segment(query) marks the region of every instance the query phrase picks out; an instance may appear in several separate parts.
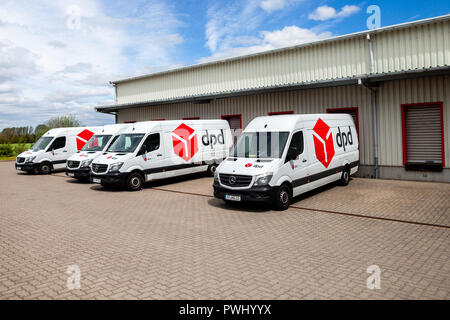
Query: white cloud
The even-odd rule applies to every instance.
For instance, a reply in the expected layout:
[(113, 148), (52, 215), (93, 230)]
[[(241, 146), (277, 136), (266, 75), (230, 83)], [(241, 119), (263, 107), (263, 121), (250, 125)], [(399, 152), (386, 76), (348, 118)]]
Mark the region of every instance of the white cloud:
[(285, 0), (263, 0), (260, 5), (262, 9), (269, 13), (271, 13), (274, 11), (282, 9), (287, 5), (287, 1)]
[(338, 12), (335, 8), (325, 5), (324, 6), (320, 6), (316, 8), (313, 12), (309, 14), (308, 18), (312, 20), (319, 21), (324, 21), (332, 19), (343, 18), (347, 17), (356, 13), (361, 10), (358, 6), (352, 5), (346, 5)]
[[(176, 48), (183, 40), (178, 31), (182, 25), (170, 5), (166, 4), (165, 0), (156, 0), (149, 3), (139, 0), (122, 1), (76, 0), (69, 2), (62, 0), (30, 1), (21, 0), (1, 0), (0, 13), (0, 127), (20, 125), (36, 125), (45, 121), (50, 117), (71, 113), (87, 124), (100, 124), (114, 121), (113, 117), (94, 112), (94, 106), (113, 101), (114, 90), (109, 85), (109, 81), (139, 73), (142, 69), (174, 64), (172, 57)], [(68, 8), (73, 5), (79, 8), (79, 27), (69, 28)]]
[(253, 39), (254, 45), (237, 47), (230, 47), (215, 53), (209, 57), (202, 58), (198, 62), (202, 63), (233, 57), (256, 53), (279, 48), (292, 46), (315, 41), (331, 37), (333, 33), (327, 32), (317, 33), (310, 29), (305, 29), (294, 25), (292, 26), (287, 26), (280, 30), (270, 31), (264, 31), (260, 32), (260, 37)]
[(263, 10), (270, 14), (276, 11), (284, 9), (284, 8), (294, 4), (303, 1), (301, 0), (265, 0), (261, 1), (260, 6)]

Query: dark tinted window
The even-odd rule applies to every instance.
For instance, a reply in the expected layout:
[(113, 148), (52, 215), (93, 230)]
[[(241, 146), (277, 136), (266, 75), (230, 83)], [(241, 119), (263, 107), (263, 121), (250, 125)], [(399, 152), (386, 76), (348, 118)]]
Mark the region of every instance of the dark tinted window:
[[(293, 134), (290, 145), (289, 144), (288, 154), (288, 158), (291, 156), (295, 159), (298, 155), (302, 154), (304, 150), (304, 144), (303, 133), (304, 132), (300, 131)], [(295, 154), (289, 154), (294, 150), (296, 150)], [(290, 159), (286, 159), (289, 160), (291, 160)]]
[(55, 150), (60, 149), (65, 147), (66, 143), (66, 137), (59, 137), (55, 139), (55, 140), (52, 144), (52, 145), (51, 149)]
[(160, 134), (158, 133), (154, 133), (156, 134), (150, 134), (146, 139), (143, 145), (144, 145), (147, 152), (151, 152), (159, 149), (160, 145)]

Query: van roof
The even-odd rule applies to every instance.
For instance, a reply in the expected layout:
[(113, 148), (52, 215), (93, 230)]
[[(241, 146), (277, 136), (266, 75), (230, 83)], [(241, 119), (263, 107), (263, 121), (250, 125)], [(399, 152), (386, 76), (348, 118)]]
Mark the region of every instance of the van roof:
[(96, 132), (103, 127), (66, 127), (64, 128), (57, 128), (51, 129), (44, 134), (43, 136), (56, 136), (64, 133), (71, 132), (76, 132), (81, 131), (86, 129), (92, 131)]
[(148, 121), (132, 123), (125, 129), (124, 129), (123, 133), (146, 133), (157, 127), (177, 126), (183, 123), (187, 125), (220, 125), (227, 124), (227, 120), (166, 120), (162, 121)]
[(125, 124), (121, 123), (123, 124), (112, 124), (103, 126), (100, 130), (96, 132), (96, 134), (101, 135), (114, 135), (119, 132), (125, 130), (126, 130), (126, 128), (131, 126), (131, 124)]
[(314, 121), (320, 118), (324, 120), (348, 120), (353, 118), (348, 114), (333, 114), (301, 114), (279, 115), (266, 116), (258, 117), (252, 120), (246, 128), (245, 131), (291, 131), (298, 127), (297, 123), (301, 122)]

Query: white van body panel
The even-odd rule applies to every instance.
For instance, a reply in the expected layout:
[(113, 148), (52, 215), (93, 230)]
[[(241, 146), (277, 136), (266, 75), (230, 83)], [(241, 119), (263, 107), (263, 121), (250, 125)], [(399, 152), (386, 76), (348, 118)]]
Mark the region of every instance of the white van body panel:
[[(136, 148), (130, 153), (113, 152), (109, 151), (95, 159), (92, 163), (92, 173), (94, 182), (110, 180), (110, 166), (116, 163), (123, 163), (115, 175), (120, 177), (120, 185), (125, 182), (126, 175), (134, 171), (139, 171), (144, 175), (145, 181), (149, 181), (193, 173), (207, 170), (209, 164), (218, 163), (228, 156), (232, 143), (232, 138), (228, 122), (224, 120), (177, 120), (173, 121), (153, 121), (133, 123), (122, 132), (123, 135), (142, 134), (143, 136)], [(138, 155), (146, 140), (153, 134), (159, 134), (159, 148), (144, 154)], [(106, 171), (98, 172), (99, 165), (106, 166)]]
[(115, 136), (118, 135), (131, 124), (113, 124), (111, 125), (105, 125), (102, 129), (97, 131), (91, 139), (95, 138), (95, 136), (100, 135), (110, 135), (111, 137), (105, 145), (102, 150), (98, 151), (85, 151), (81, 150), (76, 153), (67, 159), (67, 162), (72, 161), (80, 162), (81, 163), (77, 166), (69, 168), (67, 169), (79, 169), (82, 161), (89, 161), (94, 159), (101, 155), (109, 146), (112, 142)]
[[(359, 150), (358, 135), (355, 125), (351, 116), (347, 114), (309, 114), (307, 115), (284, 115), (260, 117), (251, 121), (243, 133), (257, 133), (261, 136), (266, 132), (289, 132), (289, 136), (283, 150), (281, 157), (274, 159), (263, 159), (252, 158), (231, 154), (217, 169), (217, 178), (215, 182), (215, 196), (221, 197), (228, 192), (232, 194), (236, 191), (247, 191), (241, 193), (251, 201), (254, 184), (258, 177), (272, 174), (268, 187), (276, 188), (287, 182), (292, 187), (292, 195), (296, 196), (321, 186), (341, 179), (343, 169), (349, 169), (351, 174), (357, 173), (359, 162)], [(285, 161), (293, 137), (296, 132), (302, 132), (297, 135), (303, 135), (303, 150), (296, 159)], [(234, 187), (219, 177), (222, 173), (222, 178), (234, 175), (246, 177), (251, 176), (251, 183), (245, 186)]]
[[(29, 171), (36, 169), (44, 162), (50, 163), (53, 169), (60, 169), (65, 168), (66, 160), (84, 146), (84, 145), (91, 137), (96, 132), (102, 128), (100, 127), (75, 127), (73, 128), (58, 128), (47, 131), (41, 138), (49, 138), (48, 144), (42, 150), (33, 150), (33, 147), (17, 156), (16, 163), (16, 169), (20, 170)], [(65, 143), (64, 147), (57, 149), (51, 149), (55, 139), (65, 137)], [(27, 161), (31, 159), (33, 161)]]

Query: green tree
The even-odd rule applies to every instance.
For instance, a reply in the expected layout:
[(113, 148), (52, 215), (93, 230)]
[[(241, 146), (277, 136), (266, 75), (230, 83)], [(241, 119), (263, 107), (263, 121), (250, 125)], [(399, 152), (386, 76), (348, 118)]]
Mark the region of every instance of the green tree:
[(60, 116), (52, 118), (45, 123), (46, 126), (50, 129), (56, 128), (71, 127), (78, 127), (82, 126), (82, 123), (77, 119), (76, 119), (75, 115), (69, 115), (65, 116)]
[(45, 133), (50, 129), (47, 125), (43, 124), (37, 125), (34, 131), (35, 139), (37, 140)]

